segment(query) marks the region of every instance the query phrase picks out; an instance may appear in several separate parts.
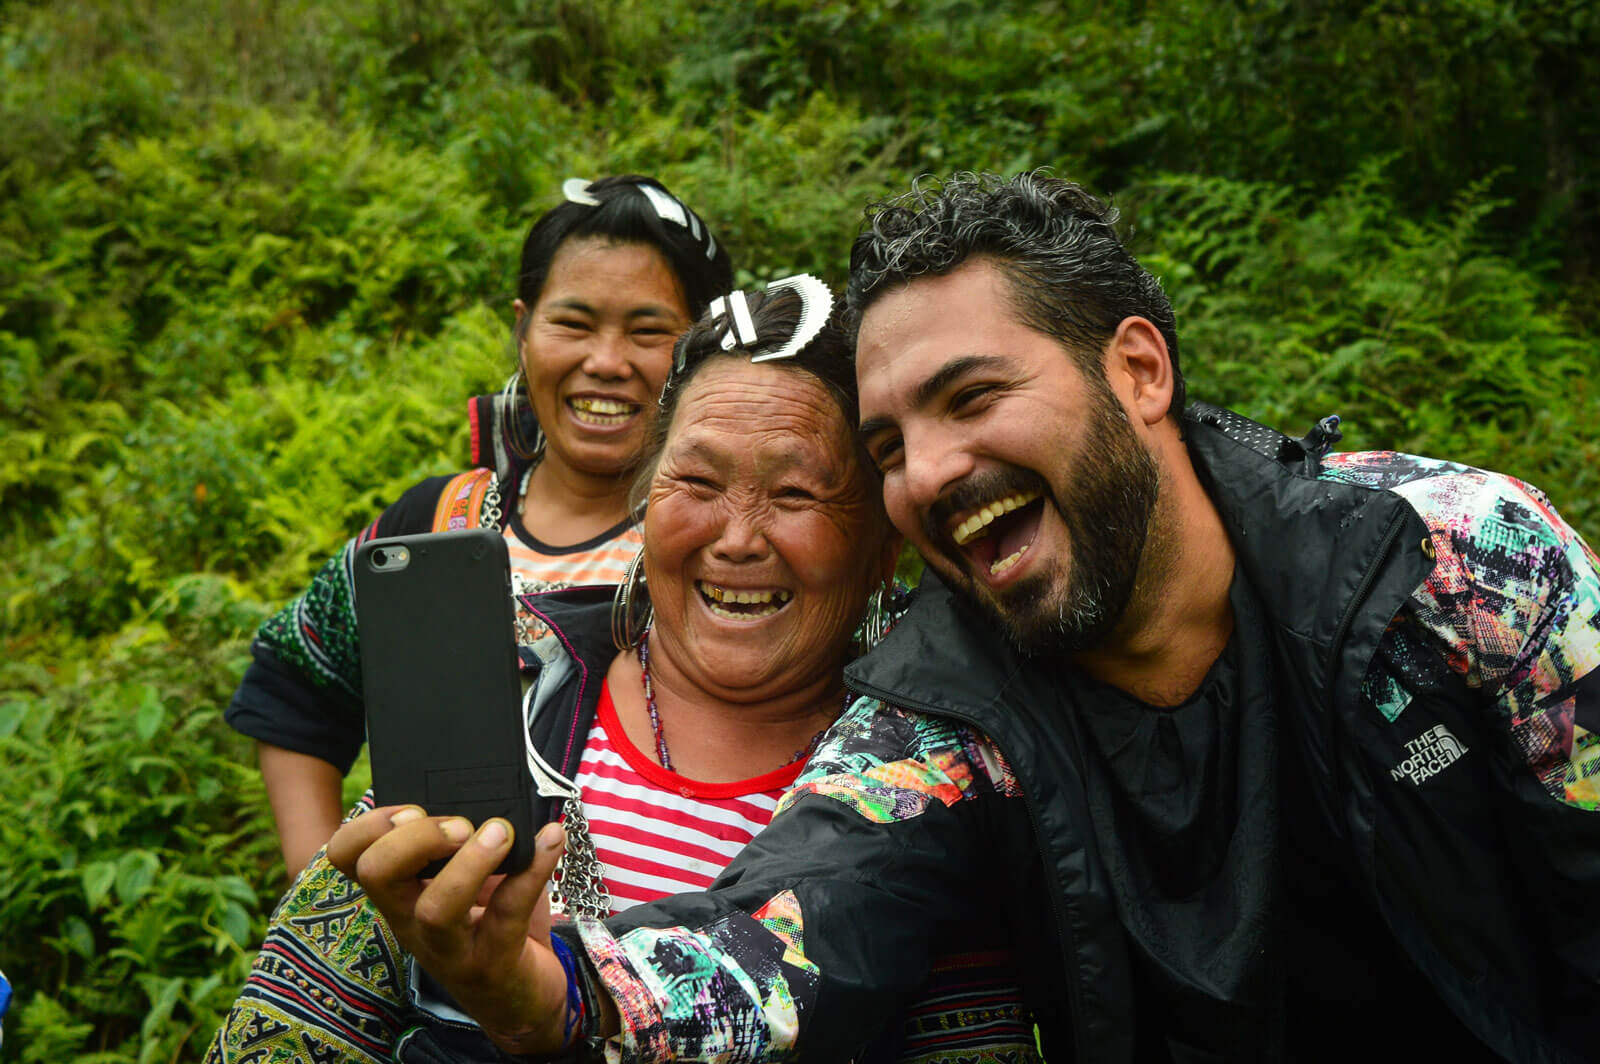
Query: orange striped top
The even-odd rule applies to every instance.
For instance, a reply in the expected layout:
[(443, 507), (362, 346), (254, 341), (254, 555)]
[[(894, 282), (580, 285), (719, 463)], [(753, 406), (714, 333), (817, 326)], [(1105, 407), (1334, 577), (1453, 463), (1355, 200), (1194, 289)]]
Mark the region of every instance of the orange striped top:
[[(507, 524), (505, 532), (509, 553), (513, 596), (580, 585), (621, 583), (627, 565), (642, 548), (642, 534), (631, 521), (625, 520), (586, 542), (559, 548), (543, 543), (521, 527), (521, 522), (514, 519)], [(548, 627), (518, 603), (515, 610), (518, 645), (531, 645), (548, 632)]]

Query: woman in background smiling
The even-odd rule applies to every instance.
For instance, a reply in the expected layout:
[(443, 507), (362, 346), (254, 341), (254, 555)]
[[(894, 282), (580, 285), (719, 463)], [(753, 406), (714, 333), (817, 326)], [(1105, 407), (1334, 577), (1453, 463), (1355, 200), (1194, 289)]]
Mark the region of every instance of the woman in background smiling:
[[(340, 785), (364, 742), (365, 722), (350, 572), (356, 546), (374, 537), (473, 527), (500, 527), (509, 542), (514, 593), (589, 583), (617, 583), (640, 542), (629, 515), (627, 495), (639, 447), (651, 422), (676, 339), (731, 281), (730, 258), (698, 216), (653, 178), (622, 176), (564, 184), (565, 201), (537, 220), (524, 242), (513, 310), (517, 370), (503, 393), (471, 401), (474, 471), (428, 479), (410, 489), (318, 572), (310, 587), (262, 625), (252, 646), (253, 659), (225, 715), (231, 726), (255, 739), (288, 870), (299, 871), (336, 830), (344, 812)], [(528, 647), (545, 631), (537, 618), (517, 610), (518, 643)]]

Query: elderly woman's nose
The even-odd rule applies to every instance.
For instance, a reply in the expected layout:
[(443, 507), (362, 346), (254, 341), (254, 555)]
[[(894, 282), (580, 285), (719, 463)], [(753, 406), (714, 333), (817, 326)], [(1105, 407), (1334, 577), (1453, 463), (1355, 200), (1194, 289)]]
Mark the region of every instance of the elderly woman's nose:
[(757, 515), (742, 507), (727, 515), (719, 534), (713, 545), (713, 551), (717, 556), (729, 561), (747, 561), (759, 559), (771, 549)]

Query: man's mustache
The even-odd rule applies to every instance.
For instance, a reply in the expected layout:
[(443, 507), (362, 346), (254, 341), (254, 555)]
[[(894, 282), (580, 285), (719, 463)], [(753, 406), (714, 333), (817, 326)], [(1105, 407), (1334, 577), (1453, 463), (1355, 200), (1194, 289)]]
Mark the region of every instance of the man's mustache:
[(954, 545), (950, 533), (952, 522), (956, 515), (1012, 494), (1037, 491), (1048, 500), (1054, 498), (1048, 484), (1038, 473), (1019, 467), (1008, 466), (975, 473), (958, 483), (945, 495), (933, 502), (922, 517), (923, 531), (930, 541)]

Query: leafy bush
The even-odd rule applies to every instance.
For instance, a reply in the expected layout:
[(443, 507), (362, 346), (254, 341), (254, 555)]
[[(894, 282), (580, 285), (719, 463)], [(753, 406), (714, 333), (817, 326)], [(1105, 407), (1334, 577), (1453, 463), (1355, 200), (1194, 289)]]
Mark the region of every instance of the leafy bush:
[(1136, 201), (1144, 240), (1159, 249), (1141, 260), (1165, 280), (1178, 315), (1184, 364), (1193, 397), (1226, 403), (1294, 433), (1332, 412), (1344, 415), (1345, 448), (1389, 448), (1439, 455), (1512, 473), (1539, 483), (1580, 527), (1594, 527), (1600, 442), (1589, 428), (1600, 409), (1590, 352), (1560, 308), (1546, 305), (1538, 276), (1488, 249), (1483, 233), (1487, 218), (1506, 206), (1483, 181), (1458, 196), (1440, 220), (1417, 222), (1397, 212), (1386, 164), (1373, 161), (1327, 196), (1303, 197), (1284, 187), (1216, 178), (1166, 177), (1151, 184)]

